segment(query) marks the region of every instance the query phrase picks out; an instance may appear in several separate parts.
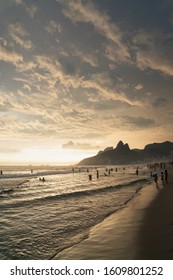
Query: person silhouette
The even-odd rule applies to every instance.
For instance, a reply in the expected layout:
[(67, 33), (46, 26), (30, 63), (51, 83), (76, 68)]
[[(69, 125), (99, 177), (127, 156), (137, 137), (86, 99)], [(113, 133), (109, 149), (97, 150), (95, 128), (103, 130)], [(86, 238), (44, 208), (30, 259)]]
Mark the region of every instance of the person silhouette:
[(156, 184), (156, 188), (160, 188), (158, 186), (158, 175), (156, 173), (154, 176), (154, 180)]
[(163, 172), (161, 172), (161, 179), (163, 186), (165, 182), (165, 177)]
[(166, 185), (168, 182), (168, 172), (166, 168), (165, 170), (165, 179)]

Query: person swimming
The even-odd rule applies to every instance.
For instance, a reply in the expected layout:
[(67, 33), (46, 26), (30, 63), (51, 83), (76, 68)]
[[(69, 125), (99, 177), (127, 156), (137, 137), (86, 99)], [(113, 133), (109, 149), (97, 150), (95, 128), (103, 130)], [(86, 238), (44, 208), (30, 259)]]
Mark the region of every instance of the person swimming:
[(40, 181), (45, 182), (45, 178), (43, 177), (44, 178), (39, 178)]

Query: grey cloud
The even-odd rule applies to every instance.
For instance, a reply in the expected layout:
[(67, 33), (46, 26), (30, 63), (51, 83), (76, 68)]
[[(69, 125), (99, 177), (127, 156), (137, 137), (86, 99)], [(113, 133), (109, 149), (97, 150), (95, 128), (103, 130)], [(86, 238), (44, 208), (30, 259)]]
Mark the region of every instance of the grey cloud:
[(101, 13), (92, 2), (88, 1), (78, 1), (61, 0), (57, 1), (59, 2), (63, 5), (64, 9), (64, 15), (68, 18), (74, 23), (79, 22), (83, 22), (91, 24), (98, 33), (102, 35), (111, 43), (111, 47), (108, 44), (108, 51), (105, 51), (108, 53), (108, 57), (112, 60), (115, 56), (118, 57), (118, 60), (123, 62), (125, 61), (129, 61), (130, 57), (130, 54), (128, 48), (123, 42), (123, 36), (118, 27), (115, 23), (112, 23), (110, 17), (105, 13)]
[(152, 102), (153, 107), (162, 107), (166, 105), (168, 103), (166, 99), (161, 97), (157, 97), (159, 98), (155, 98)]
[(148, 128), (152, 127), (156, 125), (155, 121), (152, 119), (141, 117), (124, 116), (123, 118), (122, 116), (123, 124), (128, 127), (129, 125), (132, 128), (137, 128), (139, 129)]
[(97, 67), (99, 66), (97, 56), (96, 51), (95, 51), (92, 53), (83, 52), (79, 50), (75, 49), (77, 48), (75, 47), (72, 54), (70, 55), (74, 55), (80, 58), (80, 60), (81, 60), (86, 63), (93, 67)]
[(135, 46), (136, 56), (136, 62), (138, 67), (142, 70), (149, 68), (170, 76), (173, 76), (173, 62), (172, 64), (173, 57), (172, 53), (173, 35), (169, 33), (166, 33), (162, 30), (150, 30), (152, 31), (139, 30), (135, 37), (133, 41)]
[(59, 61), (61, 65), (62, 69), (64, 73), (64, 74), (69, 75), (75, 75), (76, 73), (76, 71), (75, 62), (71, 60), (71, 62), (69, 56), (68, 58), (64, 57), (60, 57), (62, 58), (59, 58)]
[(30, 17), (33, 18), (36, 13), (38, 9), (38, 7), (34, 4), (28, 5), (27, 6), (23, 0), (15, 0), (16, 4), (16, 5), (20, 5), (24, 7)]
[(50, 20), (48, 24), (46, 25), (45, 29), (47, 32), (52, 34), (56, 32), (62, 33), (63, 28), (62, 27), (60, 23), (54, 20)]
[(89, 150), (95, 150), (101, 148), (98, 146), (93, 146), (87, 143), (75, 143), (72, 141), (71, 141), (67, 142), (68, 143), (62, 145), (62, 148), (67, 149), (74, 149)]
[(35, 4), (31, 4), (33, 5), (27, 6), (25, 5), (26, 10), (31, 18), (33, 18), (35, 15), (38, 9), (38, 8)]
[(13, 65), (17, 65), (18, 63), (23, 61), (23, 56), (20, 54), (19, 54), (16, 52), (8, 48), (1, 45), (0, 46), (0, 61), (9, 62), (7, 63), (12, 63)]
[(15, 22), (17, 23), (10, 24), (8, 27), (9, 34), (11, 37), (15, 42), (17, 44), (21, 47), (27, 50), (29, 50), (33, 48), (33, 44), (31, 40), (25, 38), (29, 36), (29, 34), (23, 27), (20, 22)]
[(15, 0), (16, 5), (20, 5), (23, 4), (23, 0)]

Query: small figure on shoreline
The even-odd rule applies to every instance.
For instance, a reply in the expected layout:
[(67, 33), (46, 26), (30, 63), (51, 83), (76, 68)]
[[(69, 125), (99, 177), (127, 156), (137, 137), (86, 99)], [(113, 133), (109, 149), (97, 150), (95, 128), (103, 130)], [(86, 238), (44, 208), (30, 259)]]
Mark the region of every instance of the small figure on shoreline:
[(90, 174), (88, 175), (90, 182), (92, 179), (92, 175)]
[(154, 176), (154, 180), (156, 184), (156, 188), (158, 188), (159, 190), (158, 183), (158, 175), (156, 173)]
[(165, 179), (166, 185), (168, 182), (168, 172), (166, 168), (165, 170)]
[(164, 174), (165, 173), (161, 172), (161, 179), (163, 186), (165, 183), (165, 179)]
[(0, 174), (3, 175), (3, 171), (1, 170)]
[(96, 173), (97, 171), (96, 176), (97, 174), (97, 180), (99, 177), (99, 171), (97, 169)]

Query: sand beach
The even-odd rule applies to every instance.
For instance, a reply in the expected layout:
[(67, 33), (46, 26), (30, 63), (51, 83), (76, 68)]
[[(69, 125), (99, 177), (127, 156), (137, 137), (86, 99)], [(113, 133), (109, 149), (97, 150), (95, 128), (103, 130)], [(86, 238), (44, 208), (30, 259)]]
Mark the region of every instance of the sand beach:
[(90, 231), (89, 237), (80, 243), (62, 251), (53, 258), (56, 259), (74, 259), (78, 260), (91, 259), (123, 260), (144, 259), (161, 259), (159, 260), (173, 259), (173, 190), (173, 167), (169, 165), (168, 172), (168, 184), (163, 185), (160, 179), (159, 181), (159, 189), (157, 189), (154, 182), (140, 190), (135, 197), (123, 208), (108, 217), (102, 222), (93, 227)]

